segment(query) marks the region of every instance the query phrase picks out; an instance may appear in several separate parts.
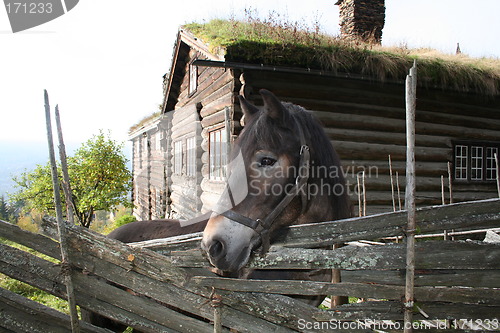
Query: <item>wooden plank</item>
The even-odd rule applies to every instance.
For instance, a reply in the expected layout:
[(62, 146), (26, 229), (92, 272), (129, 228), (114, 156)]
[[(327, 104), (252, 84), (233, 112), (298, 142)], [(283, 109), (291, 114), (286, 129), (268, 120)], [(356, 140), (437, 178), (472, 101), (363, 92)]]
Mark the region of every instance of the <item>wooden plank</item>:
[[(37, 302), (28, 299), (0, 287), (0, 330), (11, 330), (19, 333), (23, 332), (30, 333), (38, 332), (43, 333), (49, 332), (54, 333), (65, 333), (72, 330), (69, 316)], [(85, 333), (108, 333), (112, 331), (91, 325), (91, 324), (80, 321), (80, 332)]]
[[(380, 301), (378, 302), (367, 302), (343, 305), (331, 310), (321, 312), (315, 315), (315, 320), (323, 322), (334, 320), (364, 320), (368, 319), (379, 320), (402, 320), (402, 308), (400, 302), (392, 301)], [(495, 319), (499, 317), (500, 310), (500, 306), (467, 305), (469, 304), (453, 304), (441, 302), (422, 302), (417, 305), (430, 317), (425, 319), (421, 313), (414, 312), (414, 320), (433, 319), (439, 320), (448, 319), (460, 319), (464, 318), (475, 319)]]
[[(257, 292), (290, 295), (348, 295), (354, 297), (396, 300), (400, 300), (405, 293), (404, 286), (398, 286), (382, 284), (376, 284), (352, 283), (346, 282), (334, 283), (311, 281), (279, 280), (247, 280), (226, 278), (196, 277), (189, 282), (200, 286), (211, 287), (230, 291)], [(496, 288), (441, 287), (415, 287), (415, 297), (420, 301), (432, 301), (449, 302), (471, 304), (500, 305), (500, 290)]]
[[(337, 221), (306, 224), (287, 227), (278, 232), (273, 244), (277, 246), (314, 248), (321, 247), (343, 242), (361, 240), (368, 240), (394, 236), (402, 236), (406, 217), (406, 211), (384, 213), (362, 217), (358, 217)], [(474, 202), (465, 202), (442, 206), (425, 207), (417, 209), (417, 225), (420, 233), (440, 232), (447, 229), (468, 230), (497, 227), (500, 220), (500, 213), (499, 209), (500, 199), (488, 199)], [(193, 249), (199, 248), (199, 241), (196, 237), (191, 240), (183, 240), (182, 247), (187, 248), (190, 241)], [(176, 247), (175, 243), (167, 240), (165, 247), (161, 247), (161, 251), (167, 251), (170, 246)], [(156, 240), (154, 244), (158, 249), (160, 240)], [(143, 243), (146, 248), (147, 243)]]
[[(402, 236), (406, 217), (406, 211), (399, 211), (336, 221), (310, 224), (285, 228), (278, 234), (274, 244), (286, 246), (320, 247), (348, 241), (363, 240), (368, 240), (391, 236)], [(500, 221), (500, 213), (499, 209), (500, 199), (489, 199), (480, 201), (459, 203), (443, 206), (424, 207), (417, 209), (417, 226), (420, 233), (439, 231), (450, 229), (465, 230), (496, 227)]]
[[(457, 286), (487, 288), (497, 288), (500, 280), (500, 270), (434, 270), (417, 270), (415, 277), (415, 286)], [(383, 271), (371, 270), (358, 270), (354, 271), (342, 271), (342, 279), (344, 282), (363, 283), (370, 283), (396, 285), (404, 285), (404, 271), (400, 270), (387, 270)]]
[[(74, 274), (77, 303), (81, 306), (142, 330), (149, 332), (168, 330), (169, 322), (166, 326), (156, 322), (162, 317), (175, 316), (175, 312), (169, 309), (160, 307), (154, 301), (143, 298), (137, 297), (92, 275), (80, 274)], [(47, 261), (24, 252), (7, 246), (3, 246), (0, 261), (0, 270), (7, 275), (20, 280), (62, 298), (66, 297), (65, 289), (60, 272), (60, 268)], [(177, 323), (184, 322), (184, 319), (179, 319)], [(154, 312), (155, 316), (151, 316), (149, 312)]]
[[(137, 326), (141, 319), (132, 316), (121, 310), (128, 304), (147, 309), (144, 305), (138, 305), (127, 293), (123, 294), (123, 290), (114, 287), (95, 277), (94, 273), (106, 279), (130, 289), (139, 294), (147, 296), (162, 303), (171, 305), (188, 313), (192, 313), (210, 320), (213, 315), (213, 311), (208, 302), (209, 291), (204, 292), (204, 296), (187, 291), (112, 264), (102, 260), (98, 260), (90, 253), (71, 253), (77, 265), (84, 261), (91, 270), (87, 270), (85, 275), (76, 277), (80, 291), (79, 304), (90, 309), (97, 309), (101, 313), (121, 321), (127, 320), (127, 324)], [(2, 255), (0, 261), (0, 270), (7, 273), (15, 278), (25, 281), (60, 297), (64, 295), (64, 286), (56, 282), (58, 278), (60, 269), (45, 261), (18, 250), (7, 247), (2, 249)], [(277, 325), (257, 319), (246, 313), (223, 306), (224, 316), (224, 325), (235, 328), (242, 332), (246, 332), (248, 327), (255, 327), (264, 331), (276, 331)], [(111, 304), (117, 293), (124, 297), (126, 303), (119, 308)], [(6, 258), (11, 258), (10, 265), (3, 263)], [(101, 295), (108, 297), (105, 301)], [(161, 266), (160, 263), (152, 263)], [(168, 319), (173, 317), (169, 314)]]
[[(402, 269), (406, 268), (405, 259), (406, 244), (388, 244), (390, 245), (364, 247), (348, 246), (334, 250), (287, 248), (272, 246), (266, 257), (255, 257), (249, 261), (248, 267), (259, 269), (334, 269), (357, 270), (372, 269), (381, 270)], [(450, 241), (446, 242), (440, 241), (418, 242), (416, 249), (417, 254), (416, 263), (417, 269), (500, 269), (500, 244), (491, 244), (479, 242)], [(208, 267), (208, 262), (197, 249), (183, 252), (173, 252), (171, 258), (173, 263), (182, 267)]]
[[(59, 243), (45, 236), (27, 231), (20, 228), (16, 225), (0, 220), (0, 237), (2, 237), (33, 249), (39, 252), (49, 256), (56, 259), (60, 259)], [(55, 220), (53, 220), (51, 225), (55, 226)]]
[[(365, 142), (345, 141), (334, 141), (332, 144), (342, 160), (359, 159), (376, 159), (381, 157), (391, 155), (398, 159), (402, 159), (406, 152), (406, 147), (402, 145), (370, 143)], [(420, 161), (431, 162), (440, 162), (450, 160), (452, 151), (448, 148), (424, 147), (415, 147), (416, 158)]]

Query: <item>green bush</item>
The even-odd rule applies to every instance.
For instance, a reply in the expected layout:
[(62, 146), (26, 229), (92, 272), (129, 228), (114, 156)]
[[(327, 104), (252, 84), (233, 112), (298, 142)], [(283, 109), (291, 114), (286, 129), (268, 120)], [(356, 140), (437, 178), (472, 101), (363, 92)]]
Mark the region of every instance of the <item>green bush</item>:
[(115, 227), (117, 228), (129, 223), (137, 221), (135, 217), (129, 214), (126, 214), (119, 217), (115, 220)]

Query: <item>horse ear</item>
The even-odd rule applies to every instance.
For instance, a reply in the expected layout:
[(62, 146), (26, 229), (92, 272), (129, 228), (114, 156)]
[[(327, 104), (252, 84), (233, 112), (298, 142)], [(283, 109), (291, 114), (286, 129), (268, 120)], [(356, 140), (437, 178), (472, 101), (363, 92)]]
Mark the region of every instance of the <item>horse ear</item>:
[(286, 122), (288, 115), (288, 111), (283, 105), (279, 99), (271, 92), (265, 89), (262, 89), (259, 91), (263, 99), (264, 103), (264, 107), (269, 117), (278, 120)]
[(255, 106), (250, 103), (249, 103), (247, 99), (240, 95), (239, 96), (240, 106), (241, 106), (244, 116), (245, 122), (248, 122), (255, 114), (259, 112), (259, 109)]

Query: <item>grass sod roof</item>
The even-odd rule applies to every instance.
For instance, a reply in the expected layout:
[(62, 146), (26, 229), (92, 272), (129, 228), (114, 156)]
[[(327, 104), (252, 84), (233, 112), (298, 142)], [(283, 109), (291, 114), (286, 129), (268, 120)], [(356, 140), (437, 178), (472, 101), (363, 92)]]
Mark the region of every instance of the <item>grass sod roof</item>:
[(195, 23), (187, 24), (182, 27), (207, 44), (213, 53), (224, 55), (226, 61), (277, 66), (307, 68), (328, 71), (335, 73), (345, 73), (366, 76), (380, 81), (393, 80), (404, 80), (415, 58), (418, 60), (419, 85), (487, 95), (500, 95), (500, 60), (492, 58), (473, 58), (463, 55), (447, 55), (431, 49), (409, 49), (404, 46), (390, 48), (369, 44), (347, 42), (338, 38), (321, 33), (318, 27), (311, 29), (299, 23), (291, 23), (271, 18), (264, 20), (248, 18), (244, 21), (215, 19), (203, 24)]

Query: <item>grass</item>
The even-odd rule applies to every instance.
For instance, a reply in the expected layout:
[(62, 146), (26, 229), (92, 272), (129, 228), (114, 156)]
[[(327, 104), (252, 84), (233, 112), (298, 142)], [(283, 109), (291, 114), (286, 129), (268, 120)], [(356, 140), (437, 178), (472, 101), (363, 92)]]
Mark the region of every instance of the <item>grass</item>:
[(129, 128), (129, 134), (147, 125), (152, 121), (159, 117), (161, 113), (160, 111), (157, 111), (146, 116), (139, 121), (135, 124)]
[[(66, 314), (69, 314), (68, 302), (49, 293), (27, 284), (0, 273), (0, 287), (8, 290), (47, 306), (55, 309)], [(43, 259), (57, 264), (59, 261), (52, 258), (27, 247), (18, 244), (11, 241), (0, 238), (0, 242), (2, 243), (37, 256)]]
[(415, 59), (417, 59), (419, 68), (419, 84), (424, 86), (490, 95), (500, 95), (500, 60), (491, 58), (472, 58), (465, 55), (447, 55), (431, 49), (410, 49), (403, 45), (395, 47), (383, 47), (379, 45), (345, 41), (336, 36), (332, 36), (322, 33), (318, 23), (311, 27), (299, 22), (289, 22), (273, 12), (265, 19), (255, 18), (250, 10), (243, 21), (215, 19), (205, 23), (190, 23), (181, 27), (205, 42), (213, 53), (223, 55), (227, 61), (269, 65), (317, 69), (339, 73), (347, 73), (368, 76), (380, 81), (391, 80), (403, 80)]
[[(61, 312), (69, 315), (69, 309), (67, 301), (52, 295), (49, 293), (0, 273), (0, 287), (8, 290)], [(43, 214), (32, 212), (31, 216), (25, 216), (19, 219), (17, 225), (23, 229), (33, 232), (39, 232), (39, 227), (38, 225)], [(13, 242), (6, 239), (0, 238), (0, 242), (7, 245), (29, 253), (58, 265), (59, 261), (25, 246)], [(103, 233), (108, 233), (118, 226), (116, 222), (110, 223), (102, 217), (94, 222), (91, 229)], [(121, 207), (116, 211), (116, 219), (118, 223), (124, 223), (132, 221), (131, 214), (131, 210), (127, 208)]]

